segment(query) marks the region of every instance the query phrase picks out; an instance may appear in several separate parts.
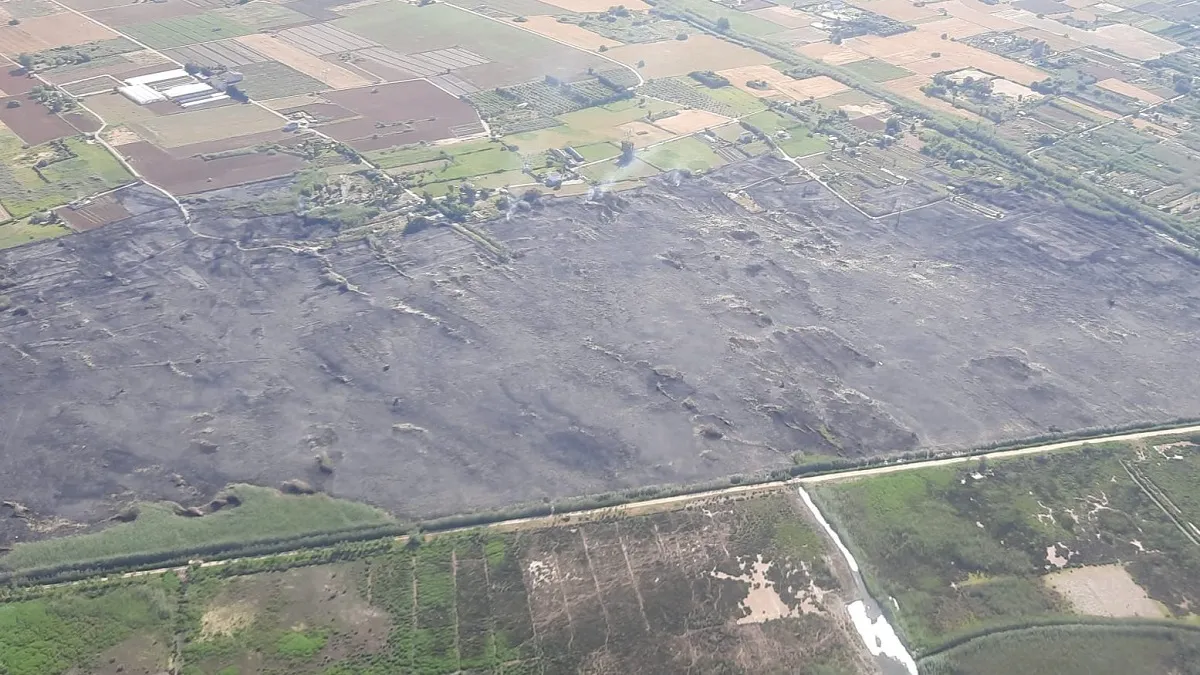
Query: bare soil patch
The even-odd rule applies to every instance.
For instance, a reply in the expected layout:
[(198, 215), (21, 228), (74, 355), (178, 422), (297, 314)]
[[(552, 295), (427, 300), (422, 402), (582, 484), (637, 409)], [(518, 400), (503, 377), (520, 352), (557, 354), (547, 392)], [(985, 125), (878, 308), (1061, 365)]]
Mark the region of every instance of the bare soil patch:
[(621, 42), (607, 38), (575, 24), (558, 22), (554, 16), (529, 16), (520, 26), (540, 34), (585, 50), (596, 51), (601, 47), (610, 48), (622, 46)]
[(754, 10), (749, 13), (790, 29), (807, 27), (818, 20), (808, 13), (785, 6), (773, 6), (765, 8)]
[(307, 165), (303, 159), (284, 153), (271, 154), (257, 153), (207, 160), (196, 157), (177, 158), (149, 142), (143, 141), (122, 146), (121, 151), (139, 172), (145, 175), (153, 182), (177, 194), (190, 194), (214, 190), (280, 177), (298, 171)]
[(165, 148), (174, 147), (260, 133), (281, 128), (284, 123), (280, 118), (256, 106), (235, 104), (146, 118), (135, 123), (141, 136)]
[(253, 34), (240, 37), (236, 40), (268, 58), (277, 61), (324, 83), (333, 89), (347, 89), (369, 85), (371, 81), (361, 75), (304, 51), (278, 38), (268, 34)]
[[(321, 128), (332, 136), (362, 150), (426, 141), (439, 140), (469, 135), (483, 130), (477, 112), (467, 103), (453, 96), (424, 80), (416, 80), (357, 89), (331, 92), (324, 95), (329, 101), (362, 117), (362, 119), (325, 125)], [(377, 145), (382, 140), (386, 145)]]
[(797, 52), (810, 58), (822, 60), (832, 65), (842, 65), (867, 59), (868, 55), (859, 52), (844, 44), (837, 45), (827, 42), (816, 42), (795, 48)]
[(94, 229), (104, 225), (122, 220), (133, 215), (112, 195), (106, 195), (93, 199), (87, 204), (77, 208), (63, 207), (55, 211), (72, 229), (78, 232)]
[[(543, 0), (549, 4), (574, 13), (598, 13), (607, 11), (613, 5), (606, 0)], [(644, 12), (649, 10), (651, 6), (640, 0), (632, 0), (628, 3), (621, 3), (630, 11)]]
[(11, 55), (27, 52), (40, 51), (60, 46), (112, 39), (120, 36), (114, 32), (74, 13), (65, 12), (23, 20), (18, 26), (4, 26), (0, 31), (0, 52)]
[[(20, 137), (27, 144), (34, 145), (76, 134), (77, 130), (60, 117), (50, 112), (48, 108), (24, 96), (15, 96), (0, 99), (0, 121)], [(10, 101), (16, 101), (20, 106), (13, 108), (7, 107)]]
[[(782, 73), (767, 65), (758, 65), (717, 71), (729, 80), (732, 85), (759, 98), (778, 96), (783, 95), (793, 100), (800, 101), (834, 95), (849, 90), (847, 86), (826, 76), (819, 76), (802, 79), (796, 79)], [(749, 81), (765, 82), (768, 86), (764, 89), (748, 86)]]
[(34, 86), (38, 86), (40, 84), (38, 80), (24, 73), (24, 71), (14, 66), (0, 67), (0, 96), (16, 96), (30, 92)]
[(658, 126), (642, 121), (634, 121), (621, 125), (617, 128), (638, 148), (643, 148), (649, 145), (674, 138), (674, 134)]
[(646, 79), (683, 75), (698, 70), (718, 70), (727, 68), (770, 63), (770, 58), (752, 50), (706, 35), (691, 35), (685, 40), (667, 40), (651, 43), (628, 45), (609, 50), (607, 55), (634, 68), (639, 61), (644, 61), (645, 66), (638, 69)]
[(689, 135), (713, 127), (719, 126), (730, 122), (730, 118), (707, 111), (692, 109), (690, 110), (680, 110), (677, 114), (657, 120), (653, 124), (677, 135)]
[(943, 15), (939, 10), (947, 3), (916, 3), (909, 0), (852, 0), (850, 4), (865, 10), (891, 18), (903, 23), (910, 23), (927, 19), (931, 19)]
[(1163, 611), (1132, 578), (1127, 570), (1120, 564), (1081, 567), (1051, 573), (1044, 578), (1045, 583), (1068, 599), (1077, 612), (1088, 615), (1114, 617), (1145, 617), (1160, 618), (1164, 616)]
[(1148, 91), (1142, 88), (1119, 79), (1113, 78), (1097, 81), (1096, 86), (1124, 95), (1150, 105), (1159, 103), (1165, 99), (1159, 95)]
[(957, 107), (939, 98), (927, 96), (921, 88), (930, 83), (931, 77), (924, 75), (915, 75), (888, 81), (880, 85), (895, 93), (910, 99), (922, 105), (965, 118), (981, 122), (984, 118), (974, 113)]

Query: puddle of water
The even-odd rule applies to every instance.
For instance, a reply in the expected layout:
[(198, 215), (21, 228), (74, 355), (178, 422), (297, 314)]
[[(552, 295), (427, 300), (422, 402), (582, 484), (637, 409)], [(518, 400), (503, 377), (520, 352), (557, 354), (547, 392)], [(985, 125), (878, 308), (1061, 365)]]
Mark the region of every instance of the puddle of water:
[(830, 536), (848, 564), (851, 570), (855, 573), (860, 573), (860, 568), (855, 558), (848, 549), (817, 507), (805, 489), (801, 487), (798, 492), (806, 506), (826, 532)]
[(898, 662), (906, 668), (911, 675), (918, 675), (918, 670), (915, 662), (883, 614), (873, 621), (868, 616), (865, 603), (860, 600), (849, 604), (847, 609), (855, 627), (873, 656), (885, 656)]

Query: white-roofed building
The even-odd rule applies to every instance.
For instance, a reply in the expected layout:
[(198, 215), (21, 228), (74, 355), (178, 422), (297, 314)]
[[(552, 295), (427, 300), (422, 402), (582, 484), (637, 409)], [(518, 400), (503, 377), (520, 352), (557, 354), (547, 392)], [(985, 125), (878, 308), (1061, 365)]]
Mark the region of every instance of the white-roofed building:
[(161, 102), (167, 100), (166, 96), (147, 85), (143, 84), (128, 84), (117, 88), (120, 93), (130, 100), (139, 105), (144, 105), (152, 103)]
[(147, 85), (170, 80), (190, 77), (188, 73), (182, 69), (171, 70), (129, 78), (124, 81), (128, 85)]

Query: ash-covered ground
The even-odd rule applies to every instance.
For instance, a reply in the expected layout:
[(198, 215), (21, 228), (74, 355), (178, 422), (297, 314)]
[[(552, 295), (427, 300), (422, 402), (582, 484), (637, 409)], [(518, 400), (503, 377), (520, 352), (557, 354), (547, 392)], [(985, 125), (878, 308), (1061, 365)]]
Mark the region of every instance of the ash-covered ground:
[[(245, 206), (275, 185), (225, 191), (194, 205), (191, 230), (167, 201), (144, 189), (119, 193), (135, 217), (93, 232), (0, 253), (0, 269), (12, 307), (0, 315), (0, 499), (21, 502), (39, 516), (93, 522), (134, 496), (194, 501), (235, 480), (269, 484), (302, 477), (339, 496), (371, 502), (406, 516), (443, 513), (648, 484), (688, 481), (792, 464), (794, 454), (861, 456), (933, 446), (965, 446), (1041, 432), (1200, 414), (1200, 380), (1193, 371), (1200, 346), (1200, 268), (1165, 251), (1165, 243), (1149, 232), (1088, 222), (1051, 205), (1006, 198), (1004, 220), (991, 220), (948, 202), (895, 218), (869, 222), (814, 184), (761, 181), (791, 167), (764, 159), (675, 184), (668, 179), (600, 205), (567, 198), (478, 227), (509, 258), (446, 228), (329, 243), (317, 252), (287, 244), (330, 234), (304, 231), (294, 218), (256, 216)], [(757, 181), (747, 192), (767, 211), (752, 215), (724, 194)], [(318, 472), (315, 457), (325, 452), (334, 473)]]

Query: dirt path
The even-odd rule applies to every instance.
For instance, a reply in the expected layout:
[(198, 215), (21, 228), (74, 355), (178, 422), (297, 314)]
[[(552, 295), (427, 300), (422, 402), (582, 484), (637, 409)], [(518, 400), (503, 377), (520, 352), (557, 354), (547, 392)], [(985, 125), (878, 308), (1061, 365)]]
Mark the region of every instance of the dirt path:
[[(857, 479), (867, 477), (978, 461), (982, 458), (993, 460), (1031, 455), (1112, 442), (1122, 442), (1185, 434), (1200, 433), (1200, 424), (1158, 430), (1117, 434), (1045, 444), (989, 453), (903, 463), (750, 485), (742, 485), (710, 491), (633, 502), (614, 506), (570, 512), (571, 522), (617, 516), (633, 516), (668, 510), (689, 502), (732, 496), (775, 491), (814, 484)], [(562, 524), (567, 514), (547, 515), (501, 521), (482, 526), (503, 531), (546, 528)], [(207, 561), (195, 560), (202, 567), (220, 566), (243, 560), (272, 558), (287, 555), (288, 551), (268, 555)], [(119, 574), (114, 578), (126, 578), (164, 573), (168, 571), (186, 569), (176, 565)], [(433, 536), (475, 529), (480, 525), (445, 530), (427, 534)], [(86, 580), (38, 585), (46, 587), (62, 586), (82, 583)], [(400, 536), (395, 541), (402, 543), (408, 540), (408, 536)]]

